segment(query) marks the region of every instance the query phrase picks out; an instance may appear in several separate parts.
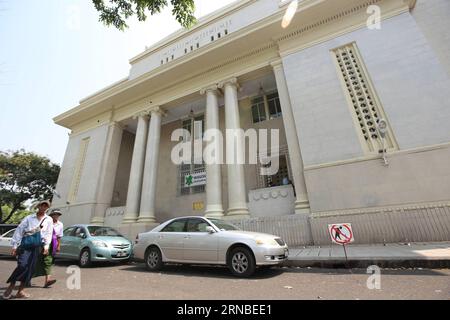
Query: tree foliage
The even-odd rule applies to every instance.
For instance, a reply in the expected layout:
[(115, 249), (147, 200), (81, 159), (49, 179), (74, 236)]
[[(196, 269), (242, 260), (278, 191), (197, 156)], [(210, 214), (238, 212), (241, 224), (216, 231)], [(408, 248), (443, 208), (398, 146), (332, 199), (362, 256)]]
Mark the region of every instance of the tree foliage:
[[(32, 211), (24, 209), (19, 209), (12, 215), (10, 219), (9, 220), (8, 218), (7, 223), (12, 224), (18, 224), (27, 216), (33, 213)], [(0, 208), (3, 214), (1, 218), (6, 220), (7, 217), (11, 214), (12, 208), (6, 205), (5, 205)]]
[[(53, 190), (56, 184), (60, 169), (59, 165), (52, 163), (48, 158), (40, 156), (34, 153), (22, 150), (11, 152), (0, 152), (0, 223), (4, 223), (10, 220), (17, 210), (24, 210), (26, 201), (36, 201), (46, 199), (51, 199), (53, 195)], [(2, 207), (7, 205), (11, 210), (5, 219)]]
[[(135, 15), (139, 21), (146, 21), (148, 11), (152, 15), (160, 12), (169, 5), (168, 0), (92, 0), (96, 10), (101, 14), (99, 20), (108, 26), (112, 25), (122, 31), (128, 27), (126, 20)], [(172, 5), (172, 13), (175, 18), (183, 27), (188, 28), (192, 26), (196, 21), (194, 14), (195, 8), (194, 0), (170, 0), (170, 4)]]

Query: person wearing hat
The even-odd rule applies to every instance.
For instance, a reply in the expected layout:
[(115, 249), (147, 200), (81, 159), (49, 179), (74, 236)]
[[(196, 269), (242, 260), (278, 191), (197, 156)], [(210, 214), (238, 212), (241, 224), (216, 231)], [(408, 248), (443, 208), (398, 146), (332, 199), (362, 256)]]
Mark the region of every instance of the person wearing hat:
[(60, 210), (56, 208), (50, 211), (49, 215), (52, 219), (53, 225), (52, 240), (49, 247), (49, 253), (46, 255), (40, 254), (33, 277), (45, 276), (44, 288), (48, 288), (56, 282), (56, 280), (51, 280), (51, 271), (54, 260), (56, 253), (60, 251), (60, 241), (63, 235), (63, 223), (59, 221), (59, 218), (62, 214)]
[[(10, 285), (3, 294), (3, 299), (8, 299), (12, 298), (12, 293), (18, 280), (20, 284), (18, 291), (14, 298), (29, 298), (29, 294), (25, 293), (24, 289), (31, 279), (34, 271), (37, 259), (41, 250), (44, 255), (48, 255), (50, 243), (52, 238), (53, 226), (51, 219), (46, 213), (50, 206), (49, 200), (38, 201), (37, 207), (38, 211), (24, 218), (15, 231), (11, 241), (13, 248), (11, 254), (17, 258), (17, 266), (7, 281)], [(40, 233), (40, 237), (35, 237), (38, 232)], [(30, 239), (36, 239), (33, 241), (26, 241)]]
[(64, 227), (62, 222), (58, 220), (62, 214), (60, 210), (61, 209), (53, 209), (49, 215), (52, 217), (53, 221), (54, 232), (56, 236), (57, 241), (56, 239), (57, 244), (55, 249), (54, 250), (55, 254), (60, 251), (60, 243), (61, 239), (63, 236), (63, 231)]

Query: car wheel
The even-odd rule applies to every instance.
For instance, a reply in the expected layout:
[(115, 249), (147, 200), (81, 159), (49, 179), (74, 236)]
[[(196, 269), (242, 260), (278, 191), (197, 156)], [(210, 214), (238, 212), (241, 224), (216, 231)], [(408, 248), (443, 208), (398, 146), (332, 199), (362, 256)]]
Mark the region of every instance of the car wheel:
[(79, 263), (80, 267), (85, 268), (90, 266), (91, 264), (91, 256), (90, 251), (88, 248), (84, 248), (86, 249), (83, 249), (80, 255), (79, 259)]
[(249, 277), (255, 272), (256, 266), (255, 260), (253, 255), (251, 251), (244, 247), (237, 247), (232, 250), (229, 256), (228, 261), (228, 266), (233, 275), (241, 277)]
[(161, 252), (160, 251), (157, 247), (152, 247), (148, 249), (147, 250), (145, 254), (145, 263), (148, 270), (153, 271), (157, 271), (161, 269), (163, 265)]

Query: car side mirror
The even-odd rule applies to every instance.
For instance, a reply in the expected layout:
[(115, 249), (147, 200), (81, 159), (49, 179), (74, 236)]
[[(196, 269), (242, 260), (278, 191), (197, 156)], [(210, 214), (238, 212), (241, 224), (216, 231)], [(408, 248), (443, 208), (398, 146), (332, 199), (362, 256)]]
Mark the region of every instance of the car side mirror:
[(81, 233), (80, 236), (80, 238), (85, 239), (87, 238), (87, 235), (85, 233)]
[(209, 226), (208, 227), (207, 225), (206, 230), (209, 234), (215, 233), (216, 232), (213, 227)]

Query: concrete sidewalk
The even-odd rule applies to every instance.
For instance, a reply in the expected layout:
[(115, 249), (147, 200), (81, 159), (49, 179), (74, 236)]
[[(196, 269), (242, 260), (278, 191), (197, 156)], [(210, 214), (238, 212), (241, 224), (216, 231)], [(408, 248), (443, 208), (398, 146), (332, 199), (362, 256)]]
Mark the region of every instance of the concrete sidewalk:
[(348, 261), (346, 261), (343, 247), (335, 244), (326, 246), (316, 247), (295, 247), (289, 248), (289, 257), (285, 264), (287, 266), (310, 267), (357, 267), (364, 268), (370, 265), (377, 265), (380, 267), (405, 267), (409, 268), (413, 267), (434, 268), (450, 268), (450, 242), (434, 242), (432, 243), (421, 243), (401, 244), (353, 245), (351, 244), (346, 246)]

